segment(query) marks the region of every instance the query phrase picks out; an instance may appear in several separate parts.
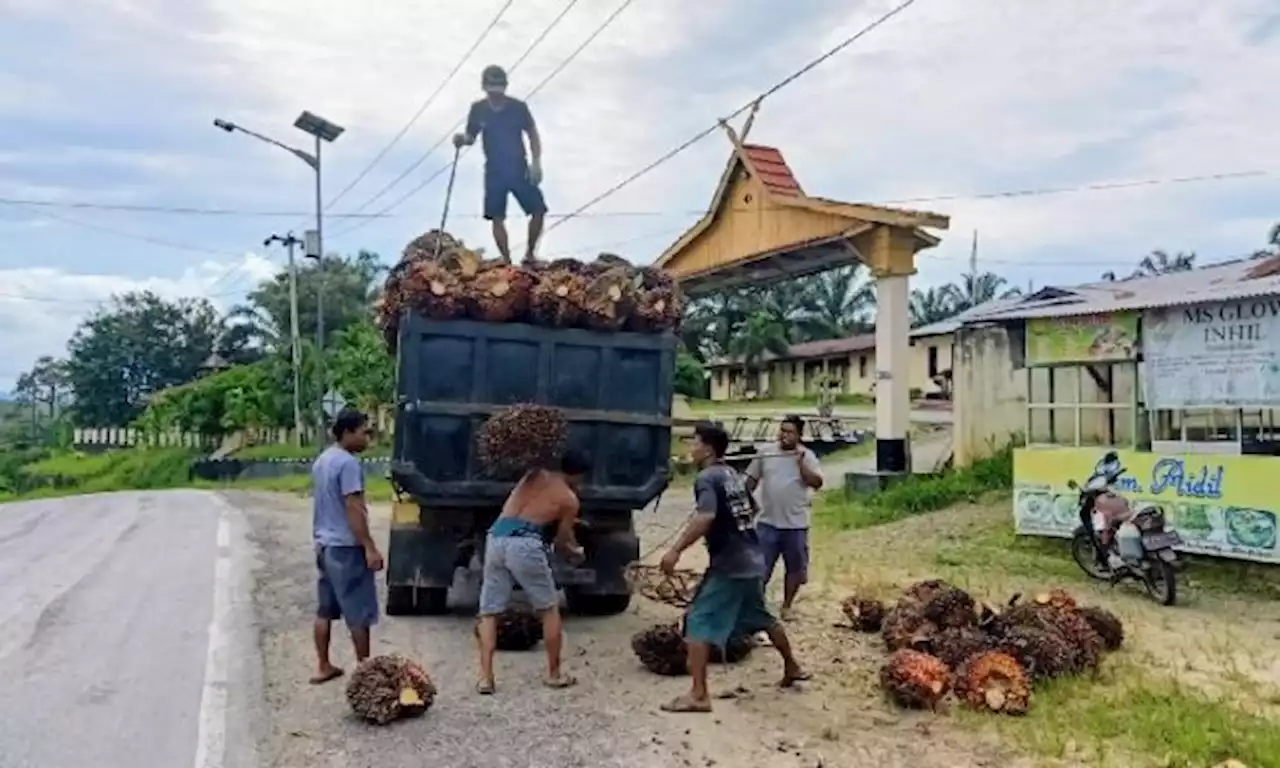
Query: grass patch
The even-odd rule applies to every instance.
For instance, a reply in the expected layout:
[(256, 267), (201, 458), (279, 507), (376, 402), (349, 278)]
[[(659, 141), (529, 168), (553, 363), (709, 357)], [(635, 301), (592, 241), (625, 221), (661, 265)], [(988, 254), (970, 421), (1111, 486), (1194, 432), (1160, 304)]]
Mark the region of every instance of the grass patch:
[[(1036, 689), (1031, 711), (1024, 719), (1000, 719), (998, 727), (1029, 750), (1045, 756), (1100, 765), (1133, 766), (1146, 764), (1172, 768), (1206, 768), (1233, 757), (1251, 768), (1280, 767), (1280, 723), (1227, 702), (1211, 699), (1171, 680), (1149, 676), (1118, 658), (1097, 680), (1087, 678), (1061, 679)], [(963, 719), (991, 723), (991, 716), (966, 712)]]
[(979, 501), (993, 492), (1007, 492), (1012, 486), (1012, 448), (960, 470), (949, 470), (936, 475), (913, 475), (880, 492), (850, 496), (842, 489), (834, 489), (821, 494), (815, 507), (815, 521), (820, 525), (837, 530), (853, 530), (888, 523), (918, 514), (940, 510), (958, 503)]
[[(315, 460), (323, 449), (313, 444), (309, 445), (297, 446), (290, 444), (262, 444), (240, 449), (231, 454), (231, 458), (246, 461), (281, 460)], [(362, 455), (363, 458), (385, 458), (391, 455), (390, 446), (371, 444)]]
[(189, 469), (192, 460), (199, 456), (196, 450), (184, 448), (136, 448), (115, 450), (92, 454), (65, 452), (56, 454), (22, 467), (20, 488), (15, 497), (32, 498), (136, 489), (143, 490), (181, 487), (190, 484)]
[[(211, 490), (233, 490), (287, 493), (310, 498), (312, 491), (312, 483), (310, 475), (300, 474), (271, 478), (262, 478), (249, 480), (221, 482), (199, 481), (194, 483), (195, 487)], [(366, 492), (366, 500), (373, 502), (391, 502), (394, 497), (392, 487), (387, 477), (373, 476), (367, 474), (365, 478)]]

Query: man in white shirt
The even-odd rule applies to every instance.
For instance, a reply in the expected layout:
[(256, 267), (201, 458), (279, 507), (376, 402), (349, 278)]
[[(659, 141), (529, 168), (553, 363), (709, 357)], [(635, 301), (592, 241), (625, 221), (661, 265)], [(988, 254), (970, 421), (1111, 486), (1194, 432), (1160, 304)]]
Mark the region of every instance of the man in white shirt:
[(804, 421), (799, 416), (787, 416), (781, 423), (777, 446), (784, 455), (753, 460), (746, 470), (748, 490), (759, 491), (761, 512), (756, 526), (764, 558), (766, 587), (779, 558), (783, 559), (785, 568), (784, 595), (781, 618), (788, 620), (792, 615), (794, 601), (802, 585), (806, 583), (809, 556), (810, 492), (824, 486), (819, 461), (814, 453), (799, 443)]

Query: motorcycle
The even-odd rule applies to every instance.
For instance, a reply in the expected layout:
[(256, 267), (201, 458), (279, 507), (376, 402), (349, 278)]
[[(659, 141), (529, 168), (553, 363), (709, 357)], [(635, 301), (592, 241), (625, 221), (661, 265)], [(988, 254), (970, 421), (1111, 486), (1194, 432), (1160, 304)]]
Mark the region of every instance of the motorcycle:
[(1167, 529), (1164, 509), (1157, 504), (1143, 503), (1132, 505), (1113, 488), (1125, 472), (1115, 452), (1108, 452), (1082, 487), (1071, 479), (1067, 487), (1079, 493), (1078, 511), (1081, 524), (1074, 532), (1071, 546), (1073, 559), (1089, 576), (1115, 585), (1126, 578), (1141, 581), (1152, 599), (1166, 606), (1175, 604), (1177, 592), (1176, 573), (1179, 563), (1174, 547), (1183, 542), (1177, 531)]

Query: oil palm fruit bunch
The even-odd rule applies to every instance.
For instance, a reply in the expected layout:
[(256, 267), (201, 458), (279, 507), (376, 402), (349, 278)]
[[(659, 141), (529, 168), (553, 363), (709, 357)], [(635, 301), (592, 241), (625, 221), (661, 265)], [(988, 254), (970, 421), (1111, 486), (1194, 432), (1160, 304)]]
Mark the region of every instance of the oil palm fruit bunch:
[(436, 261), (420, 260), (409, 265), (399, 289), (405, 303), (413, 310), (434, 319), (449, 320), (463, 318), (466, 313), (466, 297), (462, 279)]
[(552, 407), (533, 404), (516, 404), (494, 413), (476, 432), (477, 457), (491, 476), (500, 479), (517, 479), (530, 469), (552, 467), (565, 450), (567, 439), (567, 423), (561, 411)]
[(424, 259), (436, 259), (440, 254), (462, 248), (462, 242), (448, 233), (437, 229), (433, 229), (411, 240), (403, 252), (403, 261), (410, 261)]
[(945, 628), (929, 639), (928, 646), (929, 651), (941, 660), (952, 670), (958, 669), (971, 658), (991, 650), (993, 646), (993, 640), (981, 631), (970, 627)]
[[(501, 651), (526, 651), (535, 647), (543, 638), (542, 620), (532, 611), (523, 607), (509, 608), (496, 617), (496, 648)], [(477, 620), (474, 632), (479, 637), (479, 620)]]
[(587, 281), (581, 274), (581, 267), (572, 268), (558, 267), (554, 263), (536, 271), (530, 297), (529, 313), (532, 320), (537, 324), (550, 327), (571, 327), (581, 324), (586, 299)]
[(881, 686), (898, 705), (912, 708), (933, 709), (950, 689), (950, 672), (944, 663), (935, 657), (925, 653), (908, 649), (894, 651), (880, 670), (879, 677)]
[(398, 719), (422, 715), (432, 704), (438, 691), (424, 670), (417, 664), (400, 655), (383, 655), (367, 659), (359, 664), (349, 680), (346, 691), (348, 703), (357, 716), (373, 724), (384, 725)]
[(1080, 672), (1096, 668), (1105, 647), (1103, 639), (1076, 609), (1056, 608), (1048, 604), (1020, 603), (1013, 605), (1002, 614), (999, 621), (1006, 626), (1018, 626), (1036, 628), (1061, 636), (1066, 642), (1072, 653), (1074, 671)]
[(634, 306), (635, 285), (634, 270), (624, 262), (624, 265), (607, 269), (590, 278), (583, 296), (582, 307), (584, 321), (587, 327), (598, 330), (612, 331), (621, 329), (625, 324)]
[(1124, 627), (1120, 619), (1114, 614), (1100, 607), (1083, 607), (1078, 612), (1103, 641), (1106, 650), (1113, 651), (1121, 647), (1124, 640)]
[(489, 322), (508, 322), (524, 316), (527, 311), (535, 278), (532, 272), (505, 264), (498, 264), (481, 269), (468, 286), (469, 314), (473, 318)]
[(929, 602), (933, 597), (944, 590), (955, 589), (953, 585), (943, 580), (937, 579), (931, 579), (914, 583), (905, 589), (902, 600), (922, 604)]
[(631, 648), (645, 668), (656, 674), (666, 676), (675, 676), (687, 674), (687, 653), (679, 624), (659, 624), (637, 633), (631, 637)]
[(959, 698), (972, 707), (1012, 715), (1025, 714), (1030, 706), (1031, 690), (1027, 673), (1017, 660), (1008, 654), (997, 652), (987, 652), (971, 658), (955, 677), (955, 690)]
[(730, 638), (723, 649), (713, 646), (708, 660), (713, 663), (728, 664), (735, 664), (746, 659), (755, 647), (752, 636), (747, 635), (735, 635)]
[(1015, 626), (1008, 628), (991, 643), (995, 649), (1015, 658), (1034, 680), (1052, 679), (1078, 671), (1076, 654), (1066, 640), (1058, 633), (1035, 627)]
[(925, 618), (918, 604), (905, 601), (901, 601), (886, 613), (882, 623), (881, 634), (888, 650), (892, 652), (913, 647), (927, 646), (938, 630), (937, 626)]
[(941, 586), (924, 600), (922, 611), (924, 617), (941, 629), (975, 626), (978, 619), (977, 605), (972, 597), (965, 591), (951, 586)]
[(677, 283), (671, 274), (659, 268), (649, 266), (640, 268), (637, 275), (638, 288), (635, 306), (627, 325), (628, 330), (647, 332), (678, 331), (684, 313), (684, 300)]
[(1059, 588), (1055, 588), (1035, 595), (1034, 602), (1039, 605), (1047, 605), (1056, 608), (1068, 610), (1074, 610), (1078, 608), (1078, 604), (1074, 597), (1064, 589)]
[(878, 600), (867, 598), (861, 598), (855, 595), (844, 599), (841, 604), (842, 611), (856, 631), (870, 633), (880, 631), (886, 614), (886, 609), (883, 603)]

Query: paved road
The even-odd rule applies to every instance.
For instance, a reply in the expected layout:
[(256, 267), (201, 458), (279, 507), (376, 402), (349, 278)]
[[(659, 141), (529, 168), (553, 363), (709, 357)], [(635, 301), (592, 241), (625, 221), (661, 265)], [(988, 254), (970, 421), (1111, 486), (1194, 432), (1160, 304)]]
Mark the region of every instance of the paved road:
[(7, 768), (80, 768), (88, 762), (103, 768), (239, 768), (253, 764), (255, 734), (246, 728), (260, 699), (251, 603), (247, 601), (248, 556), (240, 514), (210, 493), (182, 491), (110, 494), (0, 505), (0, 675), (5, 693), (0, 698), (0, 766)]

